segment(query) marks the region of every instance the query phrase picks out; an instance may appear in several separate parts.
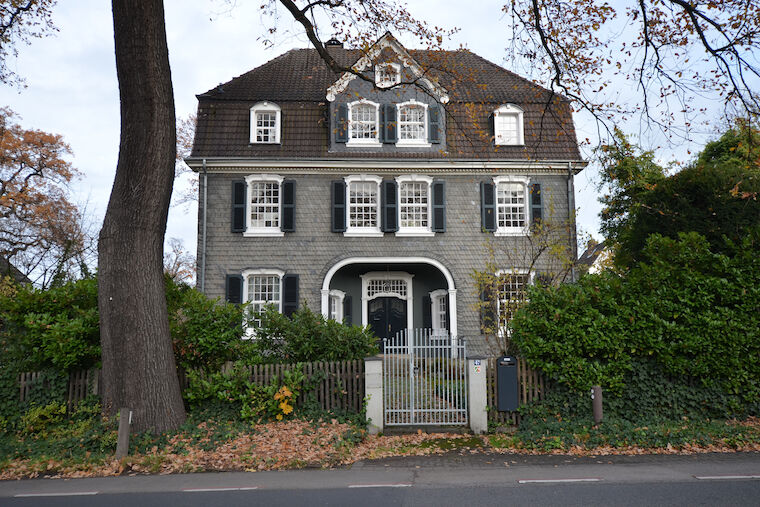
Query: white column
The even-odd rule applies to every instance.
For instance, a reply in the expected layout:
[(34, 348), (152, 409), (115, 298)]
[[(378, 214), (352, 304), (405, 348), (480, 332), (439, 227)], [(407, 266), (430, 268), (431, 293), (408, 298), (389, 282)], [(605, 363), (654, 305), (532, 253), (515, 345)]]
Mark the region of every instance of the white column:
[(449, 301), (449, 323), (450, 327), (449, 331), (452, 336), (457, 336), (458, 332), (457, 313), (457, 306), (456, 301), (457, 289), (448, 289)]
[(468, 358), (468, 375), (469, 379), (468, 386), (469, 412), (469, 417), (471, 430), (476, 434), (486, 433), (488, 428), (486, 379), (487, 377), (487, 360), (485, 356), (473, 356)]
[(327, 318), (329, 317), (329, 289), (321, 289), (321, 312), (324, 317)]
[(383, 405), (382, 358), (378, 356), (365, 358), (365, 392), (367, 400), (366, 415), (368, 426), (368, 430), (370, 434), (377, 434), (382, 432), (384, 420)]

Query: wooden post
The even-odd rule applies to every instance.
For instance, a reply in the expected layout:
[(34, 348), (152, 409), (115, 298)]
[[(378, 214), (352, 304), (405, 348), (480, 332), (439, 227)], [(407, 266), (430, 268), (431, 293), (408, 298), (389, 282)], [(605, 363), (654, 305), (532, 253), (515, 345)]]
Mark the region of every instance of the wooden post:
[(119, 459), (126, 457), (129, 449), (129, 437), (132, 411), (127, 408), (121, 408), (119, 411), (119, 421), (118, 436), (116, 452), (116, 458)]
[(603, 417), (603, 407), (602, 400), (603, 402), (602, 390), (601, 386), (592, 386), (592, 392), (591, 394), (592, 398), (593, 416), (594, 424), (598, 424), (602, 421)]

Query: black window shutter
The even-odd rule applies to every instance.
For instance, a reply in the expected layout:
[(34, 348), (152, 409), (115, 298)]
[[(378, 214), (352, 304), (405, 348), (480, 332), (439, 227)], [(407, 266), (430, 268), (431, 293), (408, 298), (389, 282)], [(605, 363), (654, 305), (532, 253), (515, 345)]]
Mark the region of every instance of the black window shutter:
[(543, 210), (542, 206), (542, 202), (541, 185), (536, 183), (530, 185), (530, 192), (531, 196), (530, 200), (531, 206), (531, 221), (532, 225), (536, 225), (540, 223), (543, 218), (542, 214)]
[(349, 326), (352, 325), (352, 300), (351, 296), (346, 295), (343, 300), (343, 314), (344, 318), (343, 320), (344, 324)]
[(246, 228), (246, 222), (245, 217), (247, 186), (245, 180), (234, 180), (232, 183), (232, 195), (231, 218), (231, 231), (234, 233), (244, 232)]
[(396, 143), (398, 139), (397, 136), (397, 129), (396, 106), (393, 104), (386, 104), (382, 106), (383, 112), (383, 133), (381, 139), (383, 143)]
[(486, 287), (481, 291), (480, 298), (480, 316), (481, 332), (485, 332), (487, 330), (493, 333), (497, 331), (496, 324), (496, 318), (495, 303), (491, 296), (491, 287)]
[(424, 295), (422, 299), (422, 318), (423, 316), (422, 327), (425, 329), (432, 329), (432, 303), (430, 295)]
[(432, 184), (432, 232), (446, 232), (446, 208), (445, 203), (446, 199), (445, 194), (445, 180), (434, 180)]
[(440, 109), (437, 105), (433, 105), (428, 108), (428, 134), (430, 143), (437, 144), (441, 142), (441, 127), (442, 123), (441, 118)]
[(342, 180), (333, 180), (331, 186), (332, 216), (331, 222), (332, 226), (332, 232), (344, 232), (346, 229), (346, 183)]
[(289, 316), (297, 310), (299, 305), (299, 275), (295, 274), (285, 274), (282, 279), (283, 292), (282, 301), (282, 312), (285, 316)]
[(450, 317), (449, 302), (449, 298), (448, 294), (447, 294), (443, 296), (444, 298), (445, 305), (446, 311), (445, 317), (446, 321), (446, 330), (451, 334)]
[(346, 104), (339, 104), (337, 110), (335, 130), (335, 143), (346, 143), (348, 140), (348, 109)]
[(225, 290), (227, 303), (241, 304), (243, 299), (243, 277), (240, 275), (226, 275)]
[(295, 194), (296, 184), (295, 180), (287, 180), (287, 179), (282, 182), (281, 189), (282, 196), (281, 207), (281, 231), (286, 232), (295, 232)]
[(397, 185), (396, 180), (383, 180), (382, 183), (381, 195), (382, 203), (382, 219), (381, 230), (384, 232), (396, 232), (398, 228), (397, 212), (398, 208)]
[(481, 182), (481, 207), (482, 229), (486, 231), (492, 232), (496, 230), (496, 216), (495, 193), (495, 184), (488, 182)]
[(490, 113), (488, 119), (488, 126), (492, 142), (495, 144), (495, 138), (496, 134), (495, 129), (495, 117), (494, 113)]

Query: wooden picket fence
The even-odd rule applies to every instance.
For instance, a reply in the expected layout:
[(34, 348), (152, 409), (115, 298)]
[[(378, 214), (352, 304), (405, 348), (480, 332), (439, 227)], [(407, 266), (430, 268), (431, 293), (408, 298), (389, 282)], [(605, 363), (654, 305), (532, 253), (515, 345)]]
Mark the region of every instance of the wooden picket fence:
[[(315, 383), (310, 391), (302, 393), (298, 401), (300, 405), (307, 396), (313, 396), (321, 409), (329, 411), (343, 411), (358, 412), (362, 410), (365, 393), (364, 382), (364, 360), (346, 361), (315, 362), (303, 363), (301, 367), (308, 384)], [(91, 369), (70, 373), (67, 390), (67, 405), (70, 410), (79, 402), (91, 394), (99, 395), (99, 369)], [(252, 381), (259, 384), (268, 384), (273, 378), (280, 377), (284, 371), (291, 370), (296, 366), (292, 364), (267, 364), (249, 367)], [(28, 399), (31, 389), (39, 380), (42, 374), (37, 371), (19, 374), (20, 401), (23, 402)], [(180, 384), (183, 389), (188, 385), (185, 375), (180, 371)]]
[[(529, 367), (524, 358), (518, 358), (517, 365), (517, 371), (519, 387), (518, 400), (520, 405), (533, 401), (543, 399), (548, 385), (542, 373)], [(487, 372), (487, 391), (488, 415), (489, 421), (501, 425), (517, 425), (520, 421), (520, 416), (516, 411), (510, 412), (498, 412), (497, 407), (497, 368), (497, 358), (489, 358)]]
[[(99, 390), (100, 370), (96, 369), (90, 369), (79, 371), (71, 372), (69, 376), (67, 388), (67, 407), (69, 411), (80, 401), (84, 399), (91, 394), (99, 395)], [(28, 372), (19, 374), (19, 399), (21, 403), (27, 400), (34, 385), (40, 381), (41, 372)]]

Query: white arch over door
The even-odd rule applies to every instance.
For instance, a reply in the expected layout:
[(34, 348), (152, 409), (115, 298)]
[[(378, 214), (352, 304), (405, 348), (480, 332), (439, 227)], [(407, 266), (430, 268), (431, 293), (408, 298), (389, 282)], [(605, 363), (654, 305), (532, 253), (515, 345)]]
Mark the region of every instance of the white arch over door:
[(339, 261), (329, 269), (325, 276), (321, 291), (321, 312), (325, 317), (329, 317), (329, 297), (330, 285), (332, 278), (339, 269), (351, 264), (379, 264), (412, 263), (427, 264), (435, 267), (443, 274), (448, 286), (449, 305), (450, 333), (455, 336), (457, 335), (457, 311), (456, 298), (457, 290), (455, 286), (453, 278), (449, 270), (441, 262), (434, 259), (423, 257), (351, 257)]

